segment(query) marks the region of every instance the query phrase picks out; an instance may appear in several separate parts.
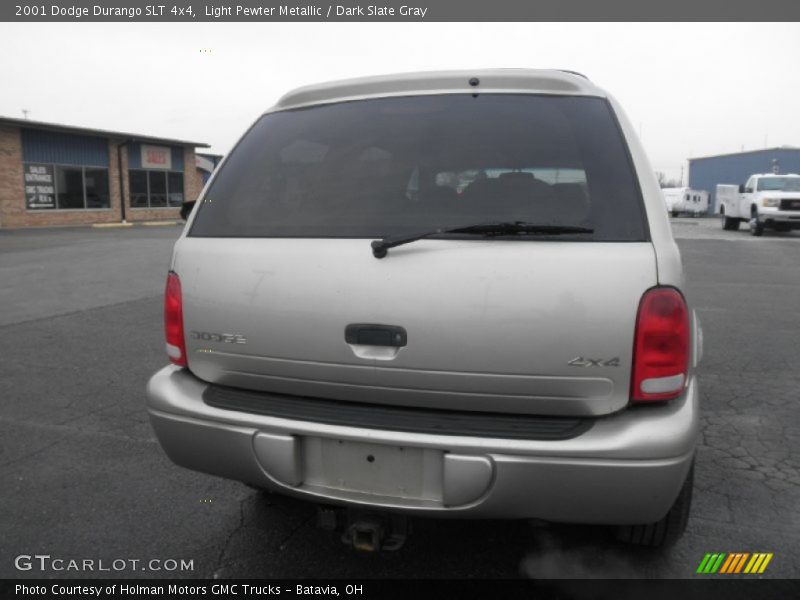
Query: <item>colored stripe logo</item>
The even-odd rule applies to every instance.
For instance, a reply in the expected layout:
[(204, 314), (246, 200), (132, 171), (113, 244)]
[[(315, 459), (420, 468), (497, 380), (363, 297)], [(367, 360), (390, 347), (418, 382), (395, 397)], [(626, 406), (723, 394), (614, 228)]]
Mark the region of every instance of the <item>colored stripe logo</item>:
[(706, 553), (703, 559), (697, 569), (696, 573), (701, 574), (759, 574), (764, 573), (773, 556), (773, 553)]

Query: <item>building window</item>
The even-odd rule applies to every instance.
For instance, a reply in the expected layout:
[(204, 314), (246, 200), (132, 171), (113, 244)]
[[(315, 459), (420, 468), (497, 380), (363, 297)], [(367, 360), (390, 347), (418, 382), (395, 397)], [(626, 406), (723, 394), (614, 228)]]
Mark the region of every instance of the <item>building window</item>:
[(168, 202), (169, 206), (181, 206), (184, 200), (183, 174), (179, 172), (168, 172)]
[(106, 209), (110, 207), (108, 168), (34, 164), (26, 163), (24, 168), (25, 172), (25, 186), (28, 210), (58, 209), (65, 210)]
[(156, 171), (148, 171), (149, 185), (149, 203), (150, 207), (157, 208), (166, 207), (167, 190), (166, 179), (166, 172)]
[(84, 208), (84, 197), (83, 172), (81, 168), (60, 167), (56, 167), (56, 189), (57, 207), (61, 209), (77, 209)]
[(148, 205), (148, 192), (147, 171), (138, 171), (130, 170), (129, 175), (130, 207), (134, 208), (146, 208)]
[(174, 171), (145, 170), (131, 169), (129, 173), (130, 203), (131, 208), (159, 208), (180, 207), (184, 198), (184, 186), (183, 173)]
[(110, 207), (109, 180), (108, 169), (102, 169), (86, 168), (84, 171), (84, 177), (86, 208), (89, 209)]

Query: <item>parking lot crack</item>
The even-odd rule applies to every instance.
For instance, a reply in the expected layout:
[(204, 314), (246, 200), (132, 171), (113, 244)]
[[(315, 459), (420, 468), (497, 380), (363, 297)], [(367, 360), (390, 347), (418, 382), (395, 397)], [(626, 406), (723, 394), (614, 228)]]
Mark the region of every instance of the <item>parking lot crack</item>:
[(303, 520), (287, 534), (287, 536), (278, 544), (278, 549), (282, 551), (288, 543), (297, 533), (300, 530), (314, 519), (316, 515), (312, 515)]
[(88, 306), (84, 308), (28, 319), (24, 318), (20, 320), (4, 323), (0, 321), (0, 330), (21, 325), (29, 325), (40, 322), (44, 322), (51, 320), (94, 311), (119, 308), (142, 301), (150, 301), (160, 298), (162, 294), (149, 294), (149, 295), (122, 301), (116, 303), (104, 304), (100, 306)]
[(0, 464), (0, 469), (26, 460), (40, 454), (62, 442), (67, 436), (62, 436), (56, 440), (31, 452), (22, 455), (4, 463)]
[(233, 528), (227, 537), (221, 549), (216, 562), (216, 567), (214, 570), (213, 577), (218, 578), (220, 572), (225, 565), (225, 558), (229, 548), (235, 536), (244, 528), (245, 522), (245, 510), (244, 506), (248, 498), (246, 497), (239, 502), (239, 521), (237, 526)]

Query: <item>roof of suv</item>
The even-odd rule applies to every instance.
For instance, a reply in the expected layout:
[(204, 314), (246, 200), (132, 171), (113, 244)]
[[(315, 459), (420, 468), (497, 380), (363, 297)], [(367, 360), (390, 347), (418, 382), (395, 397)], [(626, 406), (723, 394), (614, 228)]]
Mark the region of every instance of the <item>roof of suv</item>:
[(754, 174), (751, 176), (760, 178), (775, 177), (784, 177), (795, 178), (800, 177), (797, 173), (762, 173), (760, 174)]
[(556, 70), (510, 69), (477, 69), (468, 71), (447, 71), (406, 73), (329, 82), (298, 88), (284, 95), (270, 111), (294, 108), (311, 105), (377, 97), (467, 92), (478, 93), (542, 93), (605, 97), (606, 93), (582, 75), (575, 72)]

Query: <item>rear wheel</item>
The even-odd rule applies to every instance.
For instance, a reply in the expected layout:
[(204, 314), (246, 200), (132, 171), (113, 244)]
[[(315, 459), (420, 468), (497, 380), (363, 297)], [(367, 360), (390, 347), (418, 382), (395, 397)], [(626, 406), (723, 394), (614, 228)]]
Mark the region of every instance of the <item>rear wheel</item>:
[(723, 230), (739, 230), (740, 221), (738, 218), (723, 217)]
[(694, 462), (675, 502), (665, 517), (656, 523), (641, 525), (631, 525), (619, 526), (617, 533), (617, 539), (623, 542), (635, 545), (654, 547), (660, 547), (672, 545), (679, 539), (685, 530), (689, 516), (692, 498)]
[(264, 487), (247, 482), (242, 482), (245, 486), (255, 491), (268, 495), (272, 495), (275, 493), (270, 488)]
[(756, 236), (762, 236), (764, 232), (764, 224), (759, 220), (757, 211), (754, 208), (751, 212), (750, 229), (751, 235)]
[(737, 218), (732, 218), (725, 215), (725, 210), (724, 206), (720, 208), (720, 213), (722, 224), (723, 230), (739, 230), (740, 220)]

